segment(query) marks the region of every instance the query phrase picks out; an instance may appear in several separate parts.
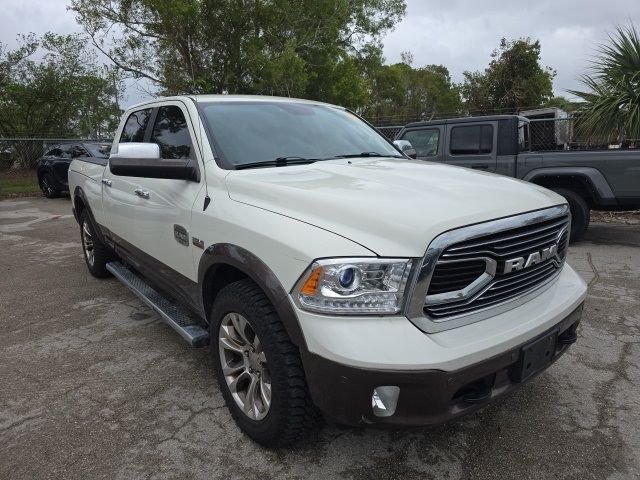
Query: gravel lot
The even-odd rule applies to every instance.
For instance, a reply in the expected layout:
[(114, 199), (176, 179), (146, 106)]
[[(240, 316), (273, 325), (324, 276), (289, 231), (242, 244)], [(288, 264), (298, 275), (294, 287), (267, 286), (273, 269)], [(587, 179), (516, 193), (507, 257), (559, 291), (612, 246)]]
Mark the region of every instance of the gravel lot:
[(452, 479), (523, 478), (630, 479), (640, 475), (640, 225), (592, 224), (584, 241), (570, 249), (570, 262), (589, 281), (589, 291), (578, 344), (549, 370), (510, 397), (472, 415), (440, 427), (400, 430), (324, 428), (317, 439), (289, 450), (271, 451), (261, 448), (239, 433), (227, 411), (216, 385), (208, 349), (193, 349), (115, 279), (100, 281), (88, 275), (81, 253), (78, 228), (71, 214), (70, 200), (34, 198), (0, 201), (0, 479), (51, 478), (261, 478), (354, 478), (437, 478)]

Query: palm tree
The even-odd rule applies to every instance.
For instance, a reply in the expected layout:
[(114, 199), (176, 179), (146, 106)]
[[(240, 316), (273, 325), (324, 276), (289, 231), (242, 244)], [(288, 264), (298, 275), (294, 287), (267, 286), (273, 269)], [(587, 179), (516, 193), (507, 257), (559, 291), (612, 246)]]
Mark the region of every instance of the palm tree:
[(588, 138), (601, 140), (605, 139), (632, 140), (638, 141), (640, 137), (640, 39), (635, 26), (631, 25), (618, 27), (615, 34), (609, 36), (609, 43), (600, 45), (591, 66), (591, 74), (579, 77), (588, 90), (587, 92), (570, 90), (572, 94), (582, 99), (584, 103), (577, 116), (577, 130)]

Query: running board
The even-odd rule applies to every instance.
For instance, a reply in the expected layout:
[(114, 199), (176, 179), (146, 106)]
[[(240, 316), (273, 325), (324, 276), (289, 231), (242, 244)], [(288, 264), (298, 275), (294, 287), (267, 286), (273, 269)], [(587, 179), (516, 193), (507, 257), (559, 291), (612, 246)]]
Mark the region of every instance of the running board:
[(158, 313), (166, 323), (179, 333), (185, 340), (195, 347), (206, 346), (209, 342), (209, 334), (187, 310), (177, 305), (158, 292), (137, 275), (120, 262), (110, 262), (105, 266), (111, 273), (141, 299), (145, 303)]

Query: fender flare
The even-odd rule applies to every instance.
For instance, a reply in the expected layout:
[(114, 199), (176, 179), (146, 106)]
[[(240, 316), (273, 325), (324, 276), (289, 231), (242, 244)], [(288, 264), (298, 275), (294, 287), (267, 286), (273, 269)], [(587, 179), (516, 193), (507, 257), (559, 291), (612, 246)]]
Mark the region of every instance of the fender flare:
[[(88, 200), (84, 191), (80, 186), (76, 186), (76, 187), (73, 193), (73, 198), (79, 197), (82, 201), (84, 205), (84, 209), (87, 213), (90, 221), (93, 227), (94, 231), (97, 235), (99, 240), (103, 243), (108, 244), (105, 239), (102, 230), (96, 222), (93, 214)], [(73, 213), (76, 220), (79, 225), (80, 221), (80, 213), (76, 210), (74, 201)]]
[(542, 177), (576, 177), (586, 182), (591, 189), (597, 200), (602, 206), (612, 206), (617, 205), (616, 197), (607, 181), (601, 172), (595, 168), (591, 167), (550, 167), (546, 168), (540, 168), (532, 170), (523, 177), (523, 180), (533, 183), (538, 179)]
[[(201, 290), (203, 311), (206, 307), (204, 285), (205, 277), (212, 267), (221, 266), (229, 266), (234, 267), (253, 280), (263, 291), (269, 299), (281, 319), (290, 338), (300, 349), (307, 350), (306, 341), (288, 294), (274, 273), (264, 262), (251, 252), (239, 246), (227, 243), (213, 244), (205, 250), (198, 265), (198, 284)], [(210, 313), (204, 311), (206, 317)]]

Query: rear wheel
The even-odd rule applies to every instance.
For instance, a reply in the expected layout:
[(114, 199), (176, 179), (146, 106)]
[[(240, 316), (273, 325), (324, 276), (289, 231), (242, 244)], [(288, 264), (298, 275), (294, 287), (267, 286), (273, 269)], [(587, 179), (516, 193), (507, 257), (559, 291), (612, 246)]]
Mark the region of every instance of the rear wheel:
[(211, 314), (211, 344), (217, 379), (227, 406), (240, 429), (255, 441), (265, 446), (274, 447), (290, 444), (303, 438), (318, 427), (321, 422), (321, 416), (310, 397), (298, 349), (290, 340), (278, 315), (263, 291), (252, 280), (242, 280), (228, 285), (218, 293)]
[(85, 210), (80, 217), (80, 227), (81, 239), (85, 261), (89, 271), (92, 275), (98, 278), (103, 278), (109, 276), (110, 272), (106, 269), (106, 264), (113, 259), (113, 254), (100, 240), (95, 233), (94, 227)]
[(561, 188), (554, 189), (554, 191), (566, 199), (570, 208), (572, 219), (570, 237), (570, 242), (575, 242), (581, 239), (584, 234), (585, 233), (590, 221), (590, 209), (587, 203), (581, 195), (572, 190)]
[(53, 177), (50, 173), (46, 172), (41, 175), (39, 180), (39, 184), (44, 196), (47, 198), (55, 198), (59, 197), (61, 192), (54, 187), (55, 183)]

